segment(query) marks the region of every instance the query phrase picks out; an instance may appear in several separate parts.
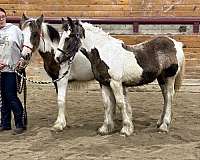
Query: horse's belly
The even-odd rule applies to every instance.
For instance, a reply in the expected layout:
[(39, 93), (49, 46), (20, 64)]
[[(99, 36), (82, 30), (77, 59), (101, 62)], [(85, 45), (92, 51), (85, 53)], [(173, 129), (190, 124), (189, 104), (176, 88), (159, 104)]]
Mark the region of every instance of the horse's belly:
[(92, 80), (94, 79), (94, 75), (92, 71), (91, 67), (89, 67), (85, 66), (87, 67), (83, 67), (77, 68), (78, 67), (74, 68), (72, 67), (70, 74), (70, 80), (74, 80), (85, 81)]
[(93, 71), (92, 73), (91, 65), (89, 61), (82, 53), (78, 52), (74, 59), (73, 63), (72, 63), (70, 75), (70, 80), (75, 80), (84, 81), (93, 80), (94, 78)]
[(85, 72), (87, 73), (83, 72), (85, 73), (81, 72), (83, 73), (72, 72), (70, 76), (70, 80), (86, 81), (87, 81), (95, 79), (94, 78), (94, 77), (93, 73)]
[(124, 84), (137, 85), (141, 79), (141, 78), (143, 71), (143, 70), (139, 65), (134, 57), (135, 56), (129, 56), (131, 57), (127, 57), (124, 62), (123, 74), (122, 81)]

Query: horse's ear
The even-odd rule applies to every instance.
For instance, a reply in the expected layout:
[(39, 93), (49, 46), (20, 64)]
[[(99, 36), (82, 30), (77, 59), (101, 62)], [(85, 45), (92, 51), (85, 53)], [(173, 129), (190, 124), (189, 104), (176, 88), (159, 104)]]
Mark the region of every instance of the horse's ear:
[(24, 12), (21, 19), (21, 21), (25, 21), (29, 19), (25, 14)]
[(61, 22), (63, 25), (68, 24), (68, 21), (66, 20), (62, 17), (61, 20)]
[(68, 28), (69, 24), (68, 26), (68, 21), (63, 18), (61, 18), (62, 28), (66, 31), (67, 31), (69, 27)]
[(44, 19), (43, 13), (36, 21), (37, 25), (40, 26), (41, 26), (42, 23)]
[(69, 17), (67, 17), (69, 24), (72, 30), (74, 27), (75, 27), (73, 22), (71, 18)]
[(61, 21), (61, 22), (63, 25), (66, 21), (62, 16)]
[(23, 13), (22, 17), (19, 24), (19, 27), (22, 28), (22, 24), (27, 20), (30, 19)]
[(29, 19), (24, 13), (23, 13), (22, 17), (20, 21), (21, 24), (25, 22), (25, 21)]

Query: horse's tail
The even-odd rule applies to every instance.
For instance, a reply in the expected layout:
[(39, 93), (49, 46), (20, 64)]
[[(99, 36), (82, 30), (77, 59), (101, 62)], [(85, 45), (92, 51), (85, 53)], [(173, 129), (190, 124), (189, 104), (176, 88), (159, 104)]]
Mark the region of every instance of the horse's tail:
[(174, 87), (175, 91), (178, 91), (180, 88), (181, 87), (184, 76), (185, 70), (185, 59), (183, 49), (184, 45), (180, 42), (179, 41), (180, 45), (181, 49), (182, 47), (181, 53), (182, 51), (181, 55), (182, 53), (182, 59), (181, 57), (182, 61), (183, 62), (178, 63), (180, 64), (180, 68), (177, 74), (175, 79), (175, 83)]

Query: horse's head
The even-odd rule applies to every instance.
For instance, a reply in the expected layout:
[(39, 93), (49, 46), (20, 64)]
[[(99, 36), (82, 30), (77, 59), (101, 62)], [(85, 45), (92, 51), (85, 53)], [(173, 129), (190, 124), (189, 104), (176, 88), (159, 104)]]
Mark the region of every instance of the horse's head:
[(41, 28), (43, 20), (43, 15), (36, 19), (28, 18), (24, 13), (23, 15), (20, 23), (20, 27), (23, 33), (24, 37), (24, 42), (23, 46), (22, 55), (24, 55), (30, 57), (31, 54), (38, 48), (40, 41), (41, 35), (42, 37), (42, 32)]
[(55, 59), (58, 63), (62, 63), (67, 61), (71, 61), (74, 57), (75, 55), (78, 51), (81, 46), (81, 39), (84, 38), (85, 38), (85, 31), (84, 29), (78, 20), (72, 21), (72, 19), (68, 17), (66, 18), (69, 20), (64, 20), (62, 17), (62, 26), (63, 30), (64, 30), (58, 46), (58, 48), (55, 55)]

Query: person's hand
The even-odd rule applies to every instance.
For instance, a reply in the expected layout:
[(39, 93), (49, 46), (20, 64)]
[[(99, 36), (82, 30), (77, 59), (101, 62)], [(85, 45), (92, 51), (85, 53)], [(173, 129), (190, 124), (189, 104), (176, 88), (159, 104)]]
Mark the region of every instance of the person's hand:
[(0, 62), (0, 70), (2, 70), (6, 65), (5, 64)]
[(16, 65), (16, 70), (20, 70), (26, 68), (26, 67), (28, 63), (28, 61), (27, 61), (22, 58), (21, 58)]

